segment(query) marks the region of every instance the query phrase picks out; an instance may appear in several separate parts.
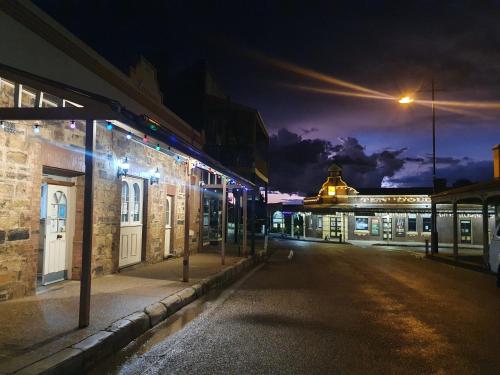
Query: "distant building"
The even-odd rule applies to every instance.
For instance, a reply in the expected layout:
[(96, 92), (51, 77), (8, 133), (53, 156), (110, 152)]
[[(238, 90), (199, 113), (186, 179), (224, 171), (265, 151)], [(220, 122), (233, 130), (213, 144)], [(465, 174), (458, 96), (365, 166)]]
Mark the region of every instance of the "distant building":
[[(168, 86), (166, 102), (173, 111), (190, 124), (203, 135), (205, 152), (266, 192), (269, 180), (268, 161), (269, 136), (261, 116), (257, 110), (235, 102), (221, 90), (204, 62), (199, 62), (176, 76)], [(241, 195), (235, 190), (231, 198), (228, 212), (230, 236), (237, 242), (237, 237), (231, 228), (238, 228), (237, 217), (241, 217)], [(249, 205), (249, 216), (253, 217), (252, 213), (255, 206), (255, 225), (260, 231), (266, 222), (266, 208), (265, 199), (255, 196), (255, 205)], [(207, 220), (215, 220), (219, 211), (216, 195), (208, 196), (204, 204), (208, 211), (207, 215), (212, 218)], [(205, 238), (205, 242), (218, 239), (207, 232)], [(205, 183), (212, 186), (215, 182), (206, 179)]]
[[(329, 175), (316, 196), (305, 197), (303, 205), (272, 205), (271, 210), (272, 219), (271, 230), (275, 232), (281, 232), (287, 235), (339, 241), (357, 240), (372, 241), (379, 243), (423, 243), (430, 238), (432, 228), (431, 209), (431, 200), (432, 188), (389, 188), (357, 189), (350, 186), (343, 180), (340, 166), (332, 165), (329, 170)], [(461, 204), (458, 220), (460, 229), (459, 240), (460, 245), (481, 245), (483, 239), (481, 210), (475, 205)], [(443, 205), (438, 212), (438, 228), (440, 244), (449, 244), (453, 243), (452, 218), (452, 205)], [(493, 216), (489, 223), (490, 231), (494, 224)]]

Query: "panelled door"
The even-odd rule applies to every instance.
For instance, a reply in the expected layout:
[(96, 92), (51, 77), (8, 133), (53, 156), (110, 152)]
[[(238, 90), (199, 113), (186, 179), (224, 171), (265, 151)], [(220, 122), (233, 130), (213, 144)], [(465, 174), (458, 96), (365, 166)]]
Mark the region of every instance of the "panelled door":
[(42, 284), (45, 285), (58, 281), (63, 280), (67, 277), (67, 264), (68, 242), (70, 240), (67, 236), (68, 220), (68, 198), (70, 187), (55, 185), (44, 185), (42, 188), (42, 204), (45, 204), (45, 216), (45, 230), (43, 263)]
[(386, 240), (392, 240), (393, 236), (392, 225), (392, 218), (388, 217), (382, 219), (383, 231), (383, 239)]
[(331, 216), (330, 219), (330, 238), (341, 238), (342, 234), (342, 218), (337, 216)]
[(461, 243), (469, 244), (472, 243), (472, 230), (471, 221), (472, 220), (469, 219), (465, 220), (460, 220), (460, 227)]
[(167, 198), (165, 204), (165, 243), (164, 256), (166, 257), (170, 255), (171, 254), (171, 250), (172, 228), (172, 196), (167, 196)]
[(142, 219), (143, 191), (144, 186), (142, 179), (130, 177), (122, 177), (121, 205), (120, 245), (119, 256), (119, 267), (122, 267), (141, 262), (142, 229), (143, 229)]

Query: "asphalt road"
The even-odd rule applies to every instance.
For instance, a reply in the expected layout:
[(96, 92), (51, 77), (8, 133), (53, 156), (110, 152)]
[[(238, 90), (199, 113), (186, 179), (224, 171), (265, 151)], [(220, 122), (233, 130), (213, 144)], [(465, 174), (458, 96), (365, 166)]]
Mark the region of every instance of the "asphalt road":
[[(160, 340), (146, 351), (136, 353), (118, 368), (118, 374), (378, 374), (500, 374), (500, 292), (496, 288), (493, 276), (424, 259), (422, 255), (405, 250), (366, 248), (343, 245), (280, 241), (276, 252), (268, 263), (255, 272), (236, 288), (227, 292), (181, 330)], [(287, 259), (290, 248), (296, 253), (292, 260)]]

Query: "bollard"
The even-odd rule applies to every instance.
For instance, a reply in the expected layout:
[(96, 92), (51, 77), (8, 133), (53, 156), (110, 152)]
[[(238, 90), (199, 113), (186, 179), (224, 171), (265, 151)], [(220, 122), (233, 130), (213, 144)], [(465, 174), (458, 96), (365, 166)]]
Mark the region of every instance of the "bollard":
[(425, 239), (425, 253), (427, 257), (429, 254), (429, 240), (427, 239)]

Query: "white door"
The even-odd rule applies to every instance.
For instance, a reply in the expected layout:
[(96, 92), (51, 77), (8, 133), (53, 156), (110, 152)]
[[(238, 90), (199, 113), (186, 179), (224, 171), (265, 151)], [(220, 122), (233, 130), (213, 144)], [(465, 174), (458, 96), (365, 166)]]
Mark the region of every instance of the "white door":
[(123, 177), (122, 181), (121, 202), (120, 248), (119, 253), (119, 267), (122, 267), (141, 262), (142, 227), (143, 179), (128, 177)]
[(171, 245), (172, 223), (172, 196), (167, 196), (167, 198), (165, 204), (165, 213), (166, 217), (165, 222), (165, 245), (164, 256), (166, 257), (170, 255), (171, 253)]
[(67, 237), (68, 219), (68, 197), (70, 188), (66, 186), (50, 185), (44, 185), (42, 188), (42, 204), (45, 204), (45, 212), (43, 209), (45, 220), (45, 232), (43, 262), (42, 285), (46, 285), (57, 281), (64, 280), (67, 276), (67, 255), (69, 238)]

